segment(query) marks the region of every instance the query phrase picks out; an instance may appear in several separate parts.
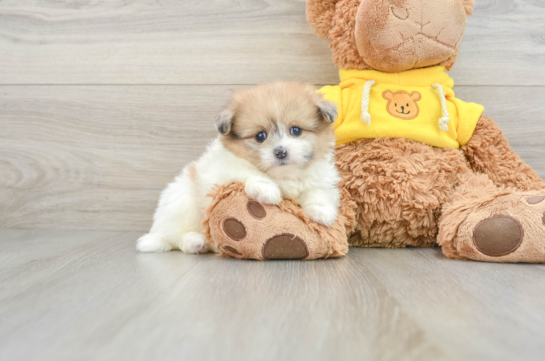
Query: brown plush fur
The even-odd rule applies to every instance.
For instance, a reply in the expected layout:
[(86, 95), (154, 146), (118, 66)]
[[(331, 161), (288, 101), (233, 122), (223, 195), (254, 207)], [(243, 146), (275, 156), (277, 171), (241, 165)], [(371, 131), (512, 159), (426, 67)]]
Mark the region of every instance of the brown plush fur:
[(307, 0), (307, 4), (306, 11), (307, 20), (315, 30), (316, 33), (320, 38), (327, 39), (329, 35), (329, 32), (333, 26), (333, 22), (332, 20), (335, 13), (335, 8), (336, 4), (340, 0)]
[[(495, 122), (484, 115), (480, 120), (472, 140), (464, 147), (466, 154), (454, 149), (433, 147), (406, 139), (366, 139), (337, 146), (337, 165), (342, 178), (341, 187), (348, 190), (358, 205), (356, 229), (349, 240), (350, 246), (369, 247), (385, 247), (389, 248), (411, 246), (434, 247), (440, 223), (443, 234), (441, 244), (448, 256), (452, 256), (444, 235), (455, 230), (461, 221), (484, 201), (513, 191), (510, 187), (516, 187), (522, 190), (536, 190), (545, 188), (537, 173), (527, 165), (510, 149), (508, 142)], [(452, 215), (452, 209), (458, 206), (467, 202), (466, 212), (456, 213), (457, 218)], [(443, 212), (451, 214), (438, 222)], [(469, 198), (464, 197), (459, 201), (459, 194), (470, 194)], [(487, 175), (474, 175), (475, 171)], [(467, 201), (471, 197), (473, 206)]]
[(385, 138), (372, 140), (361, 140), (336, 147), (337, 165), (342, 178), (341, 187), (348, 190), (358, 205), (356, 230), (349, 241), (350, 245), (362, 247), (377, 247), (434, 246), (438, 228), (437, 221), (441, 211), (441, 206), (448, 200), (459, 180), (461, 175), (470, 172), (468, 165), (462, 153), (453, 149), (440, 149), (410, 140)]
[(318, 36), (329, 40), (334, 62), (339, 68), (364, 70), (375, 69), (387, 72), (396, 72), (429, 66), (443, 65), (450, 69), (456, 61), (465, 26), (465, 17), (471, 15), (474, 1), (469, 0), (313, 0), (307, 0), (307, 19)]

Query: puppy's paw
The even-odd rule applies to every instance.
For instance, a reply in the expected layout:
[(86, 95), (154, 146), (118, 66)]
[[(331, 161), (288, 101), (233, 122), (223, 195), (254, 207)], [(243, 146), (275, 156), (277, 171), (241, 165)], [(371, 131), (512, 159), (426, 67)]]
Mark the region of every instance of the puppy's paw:
[(210, 250), (207, 244), (205, 236), (200, 233), (196, 232), (189, 232), (182, 237), (181, 243), (179, 247), (182, 252), (187, 253), (199, 254), (206, 253)]
[(314, 221), (323, 225), (330, 226), (336, 221), (338, 213), (338, 209), (333, 205), (322, 203), (312, 203), (308, 204), (304, 204), (303, 207), (304, 212)]
[(172, 246), (167, 242), (162, 239), (159, 235), (150, 233), (143, 236), (138, 239), (136, 247), (138, 251), (143, 252), (166, 252), (172, 250)]
[(262, 204), (267, 204), (278, 205), (282, 200), (282, 195), (280, 190), (278, 186), (273, 182), (265, 179), (266, 180), (250, 180), (246, 182), (245, 187), (245, 191), (248, 196)]

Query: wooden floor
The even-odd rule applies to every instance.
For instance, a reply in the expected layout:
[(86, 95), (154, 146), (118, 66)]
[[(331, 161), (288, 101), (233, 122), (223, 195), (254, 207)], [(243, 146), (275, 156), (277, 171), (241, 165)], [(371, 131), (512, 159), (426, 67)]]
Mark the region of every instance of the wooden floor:
[(545, 349), (545, 265), (507, 265), (445, 260), (439, 249), (352, 249), (347, 257), (338, 260), (257, 262), (222, 258), (215, 255), (198, 256), (173, 252), (165, 254), (137, 254), (133, 248), (137, 233), (87, 231), (0, 231), (0, 360), (352, 360), (542, 360)]
[[(216, 134), (211, 122), (233, 91), (271, 80), (295, 80), (319, 85), (339, 83), (327, 42), (316, 37), (305, 20), (305, 0), (107, 0), (0, 0), (0, 360), (379, 360), (543, 360), (545, 353), (545, 266), (489, 264), (446, 260), (439, 249), (352, 249), (344, 259), (307, 262), (256, 262), (179, 254), (136, 254), (134, 242), (149, 227), (160, 190), (189, 162), (197, 157)], [(487, 113), (500, 124), (514, 149), (545, 179), (545, 0), (477, 0), (474, 16), (470, 18), (458, 62), (452, 72), (458, 98), (483, 104)]]

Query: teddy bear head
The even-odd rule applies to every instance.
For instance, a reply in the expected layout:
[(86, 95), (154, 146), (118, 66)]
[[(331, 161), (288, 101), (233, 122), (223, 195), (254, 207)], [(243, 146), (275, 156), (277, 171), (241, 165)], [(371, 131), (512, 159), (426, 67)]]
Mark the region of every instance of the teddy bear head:
[(372, 69), (392, 73), (438, 65), (442, 65), (450, 69), (455, 63), (465, 29), (467, 17), (472, 14), (474, 0), (307, 0), (307, 19), (319, 37), (329, 39), (334, 61), (338, 68), (365, 70)]

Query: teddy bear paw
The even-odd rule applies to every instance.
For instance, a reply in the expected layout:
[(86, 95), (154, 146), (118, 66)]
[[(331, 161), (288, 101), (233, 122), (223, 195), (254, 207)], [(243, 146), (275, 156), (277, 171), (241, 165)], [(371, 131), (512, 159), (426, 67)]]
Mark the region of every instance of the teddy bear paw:
[[(280, 260), (313, 259), (343, 256), (348, 250), (346, 230), (343, 222), (337, 222), (330, 228), (311, 221), (302, 211), (301, 207), (292, 200), (283, 200), (280, 206), (261, 204), (247, 196), (241, 185), (233, 184), (230, 189), (226, 186), (220, 189), (216, 195), (220, 200), (214, 200), (208, 210), (208, 217), (205, 223), (207, 227), (209, 236), (222, 255), (243, 259), (270, 260)], [(224, 195), (220, 192), (231, 192)]]
[[(238, 258), (251, 258), (267, 260), (282, 259), (303, 259), (309, 256), (309, 251), (305, 242), (299, 237), (290, 233), (283, 233), (274, 235), (279, 230), (268, 229), (271, 225), (267, 218), (267, 212), (263, 206), (257, 202), (253, 201), (247, 202), (245, 213), (239, 216), (242, 221), (232, 217), (227, 218), (223, 220), (221, 228), (224, 234), (216, 236), (215, 239), (220, 238), (223, 242), (217, 247), (226, 254)], [(261, 221), (265, 224), (260, 225)], [(272, 235), (267, 234), (272, 232)]]
[(459, 258), (496, 262), (510, 262), (545, 263), (545, 196), (536, 192), (518, 192), (497, 197), (492, 201), (484, 204), (476, 211), (472, 213), (460, 224), (456, 235), (449, 246)]

